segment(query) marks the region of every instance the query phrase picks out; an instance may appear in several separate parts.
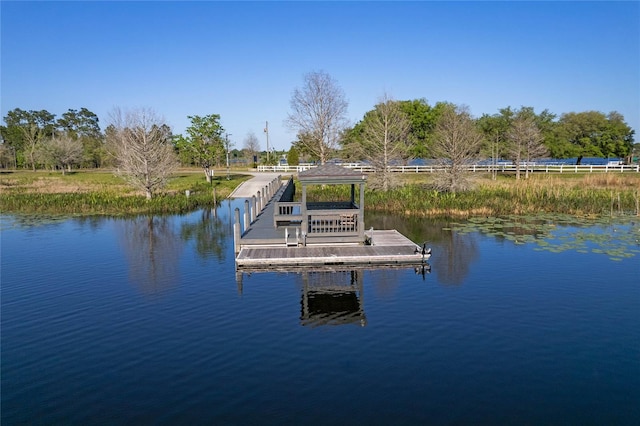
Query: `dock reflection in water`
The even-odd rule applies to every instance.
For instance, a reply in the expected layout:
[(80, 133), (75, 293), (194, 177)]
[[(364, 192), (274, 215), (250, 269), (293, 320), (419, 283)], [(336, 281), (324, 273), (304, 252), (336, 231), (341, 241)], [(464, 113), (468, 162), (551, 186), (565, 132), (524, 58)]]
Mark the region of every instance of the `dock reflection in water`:
[(312, 326), (354, 324), (366, 326), (366, 318), (363, 306), (363, 270), (358, 270), (329, 272), (325, 271), (315, 272), (302, 272), (298, 275), (302, 281), (301, 322), (302, 326)]
[[(330, 326), (354, 324), (363, 327), (368, 324), (364, 308), (364, 280), (365, 272), (380, 269), (364, 268), (353, 268), (349, 270), (309, 270), (298, 268), (279, 272), (287, 272), (295, 275), (295, 280), (301, 289), (300, 314), (300, 322), (302, 326)], [(405, 267), (386, 268), (383, 270), (392, 273), (408, 269), (413, 269), (418, 278), (424, 281), (431, 270), (429, 262), (412, 268)], [(239, 294), (244, 292), (243, 279), (244, 275), (250, 275), (254, 273), (274, 273), (262, 269), (249, 272), (236, 271), (236, 282)]]

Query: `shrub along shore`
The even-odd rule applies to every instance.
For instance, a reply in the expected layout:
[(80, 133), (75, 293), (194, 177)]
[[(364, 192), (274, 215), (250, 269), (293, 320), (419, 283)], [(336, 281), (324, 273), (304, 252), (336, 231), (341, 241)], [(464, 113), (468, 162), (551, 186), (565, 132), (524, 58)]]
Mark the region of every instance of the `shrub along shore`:
[[(533, 175), (528, 179), (517, 180), (512, 176), (500, 176), (496, 181), (487, 176), (479, 176), (474, 190), (455, 193), (444, 193), (434, 190), (430, 185), (431, 176), (423, 174), (407, 174), (402, 176), (402, 185), (389, 191), (365, 189), (366, 210), (415, 217), (456, 217), (522, 215), (542, 213), (555, 213), (583, 216), (640, 215), (640, 173), (609, 174)], [(206, 182), (201, 171), (185, 170), (176, 174), (163, 193), (147, 201), (142, 194), (133, 193), (123, 180), (106, 171), (77, 172), (63, 176), (57, 173), (21, 171), (0, 174), (0, 208), (3, 213), (98, 215), (116, 216), (142, 214), (179, 214), (202, 208), (212, 208), (222, 199), (226, 198), (235, 187), (251, 176), (231, 173), (229, 181), (225, 172), (217, 173), (211, 184)], [(320, 201), (349, 199), (350, 187), (344, 186), (309, 187), (308, 198)]]

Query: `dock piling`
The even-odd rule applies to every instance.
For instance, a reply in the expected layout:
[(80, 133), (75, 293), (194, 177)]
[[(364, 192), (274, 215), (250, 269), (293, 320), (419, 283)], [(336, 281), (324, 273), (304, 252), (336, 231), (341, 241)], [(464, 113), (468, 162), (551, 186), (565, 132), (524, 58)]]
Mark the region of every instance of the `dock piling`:
[(240, 226), (240, 210), (236, 206), (235, 210), (234, 231), (234, 250), (236, 254), (236, 256), (239, 252), (239, 246), (241, 237)]
[(244, 229), (245, 233), (246, 231), (249, 227), (250, 222), (249, 221), (250, 217), (249, 202), (248, 200), (245, 200), (244, 205), (245, 205), (244, 210)]
[(251, 200), (251, 223), (255, 222), (257, 214), (256, 213), (256, 208), (257, 204), (256, 197), (257, 196), (253, 195)]

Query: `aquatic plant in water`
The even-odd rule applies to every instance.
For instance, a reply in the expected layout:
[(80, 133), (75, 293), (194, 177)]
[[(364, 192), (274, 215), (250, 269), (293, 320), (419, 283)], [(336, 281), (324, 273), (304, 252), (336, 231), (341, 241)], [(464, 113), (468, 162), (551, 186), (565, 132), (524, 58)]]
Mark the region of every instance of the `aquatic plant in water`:
[(492, 217), (473, 217), (464, 222), (452, 224), (450, 228), (445, 229), (461, 234), (467, 234), (473, 232), (479, 232), (490, 237), (511, 241), (515, 244), (537, 244), (536, 250), (558, 253), (568, 250), (574, 250), (580, 253), (595, 253), (604, 254), (614, 261), (619, 261), (625, 258), (630, 258), (640, 254), (640, 223), (633, 218), (623, 217), (580, 218), (569, 215), (563, 215), (541, 214), (543, 215)]

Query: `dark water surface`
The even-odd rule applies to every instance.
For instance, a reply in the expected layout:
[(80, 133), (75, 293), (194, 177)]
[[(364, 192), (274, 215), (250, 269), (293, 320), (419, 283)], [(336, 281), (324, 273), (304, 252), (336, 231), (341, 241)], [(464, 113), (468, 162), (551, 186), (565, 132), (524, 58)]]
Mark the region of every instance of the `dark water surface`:
[[(638, 223), (588, 228), (589, 234), (625, 235), (614, 259), (588, 241), (580, 249), (540, 250), (541, 245), (519, 243), (478, 232), (443, 231), (441, 225), (403, 223), (411, 237), (428, 239), (433, 250), (430, 273), (410, 269), (312, 273), (255, 273), (236, 277), (229, 217), (235, 202), (213, 211), (163, 218), (109, 219), (70, 219), (44, 222), (6, 216), (2, 217), (1, 285), (2, 424), (433, 424), (640, 424), (640, 233)], [(367, 223), (382, 228), (387, 218), (371, 218)]]

